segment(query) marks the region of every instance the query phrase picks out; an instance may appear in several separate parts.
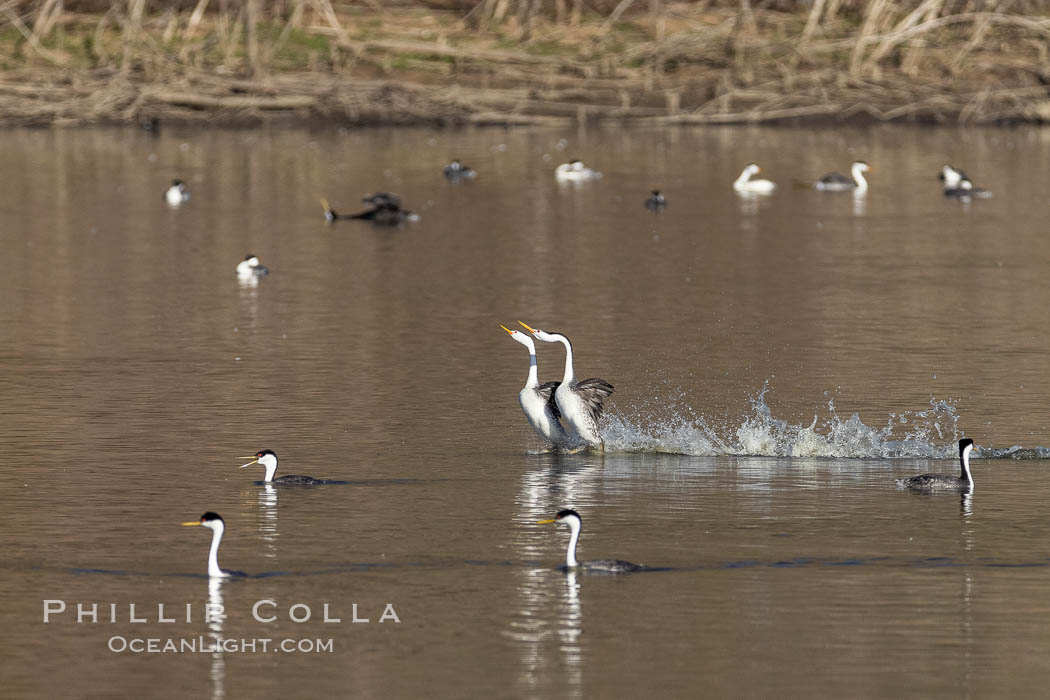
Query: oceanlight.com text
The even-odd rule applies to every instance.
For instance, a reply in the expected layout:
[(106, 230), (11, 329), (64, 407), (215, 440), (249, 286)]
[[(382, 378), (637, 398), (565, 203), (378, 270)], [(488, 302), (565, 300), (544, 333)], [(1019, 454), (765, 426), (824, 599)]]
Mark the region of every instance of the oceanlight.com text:
[(301, 653), (305, 654), (334, 653), (334, 643), (333, 639), (288, 638), (276, 640), (271, 638), (218, 639), (214, 637), (152, 638), (125, 637), (117, 635), (109, 638), (107, 645), (111, 652), (139, 654), (144, 653), (231, 653)]

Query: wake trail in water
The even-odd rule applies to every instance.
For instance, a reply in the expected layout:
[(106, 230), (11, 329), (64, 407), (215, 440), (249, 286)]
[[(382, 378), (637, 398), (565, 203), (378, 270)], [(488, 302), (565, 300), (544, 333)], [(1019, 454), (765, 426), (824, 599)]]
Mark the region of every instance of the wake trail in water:
[[(891, 413), (882, 427), (869, 426), (855, 413), (846, 419), (838, 415), (833, 400), (828, 400), (828, 415), (821, 420), (815, 415), (810, 425), (796, 424), (774, 417), (765, 399), (769, 382), (750, 400), (750, 411), (739, 424), (715, 428), (710, 420), (688, 407), (665, 409), (659, 417), (652, 410), (642, 409), (631, 415), (607, 414), (603, 434), (606, 452), (644, 452), (704, 456), (812, 457), (870, 459), (911, 458), (956, 459), (958, 454), (957, 442), (963, 435), (958, 426), (960, 417), (952, 400), (930, 399), (929, 409)], [(974, 456), (981, 459), (1050, 459), (1050, 447), (1025, 448), (1016, 446), (1008, 448), (978, 447)]]

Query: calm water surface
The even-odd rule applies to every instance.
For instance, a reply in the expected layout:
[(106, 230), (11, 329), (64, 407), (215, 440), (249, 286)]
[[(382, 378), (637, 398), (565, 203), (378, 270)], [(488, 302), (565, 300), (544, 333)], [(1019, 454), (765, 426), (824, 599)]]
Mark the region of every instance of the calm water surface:
[[(1042, 695), (1050, 674), (1050, 527), (1047, 523), (1048, 241), (1050, 130), (895, 129), (288, 131), (13, 131), (0, 134), (5, 186), (0, 191), (0, 440), (4, 463), (0, 665), (6, 696), (245, 697), (625, 697), (645, 693), (721, 697), (942, 697)], [(604, 454), (544, 454), (516, 405), (528, 357), (498, 326), (519, 320), (572, 337), (579, 374), (612, 381)], [(117, 653), (110, 639), (331, 640), (331, 652)], [(583, 513), (582, 558), (626, 558), (669, 570), (628, 576), (573, 576), (559, 572), (568, 533), (534, 523), (565, 506)], [(974, 497), (917, 495), (894, 490), (893, 478), (928, 471), (954, 472), (955, 442), (964, 435), (977, 441)], [(422, 219), (398, 231), (322, 219), (319, 196), (346, 212), (372, 190), (396, 191)], [(240, 457), (268, 447), (281, 455), (281, 470), (350, 482), (311, 489), (265, 488)], [(209, 509), (228, 523), (219, 561), (252, 577), (210, 584), (204, 573), (210, 532), (178, 526)], [(806, 183), (859, 157), (874, 165), (868, 196), (816, 193)], [(996, 197), (967, 204), (941, 197), (936, 174), (947, 161), (964, 168)], [(741, 199), (729, 184), (751, 160), (781, 186), (770, 198)], [(552, 169), (575, 155), (605, 173), (601, 181), (559, 187)], [(239, 284), (232, 268), (250, 251), (273, 271), (257, 285)], [(478, 179), (453, 186), (439, 171), (454, 156), (478, 169)], [(188, 181), (193, 199), (174, 210), (160, 196), (174, 176)], [(563, 352), (545, 344), (538, 359), (543, 380), (560, 378)], [(671, 205), (654, 216), (641, 203), (658, 186)], [(76, 604), (99, 603), (99, 623), (76, 623)], [(43, 624), (43, 600), (64, 600), (69, 609)], [(224, 605), (225, 617), (204, 622), (207, 603)], [(310, 621), (291, 620), (295, 604), (310, 606)], [(400, 618), (379, 623), (388, 603)]]

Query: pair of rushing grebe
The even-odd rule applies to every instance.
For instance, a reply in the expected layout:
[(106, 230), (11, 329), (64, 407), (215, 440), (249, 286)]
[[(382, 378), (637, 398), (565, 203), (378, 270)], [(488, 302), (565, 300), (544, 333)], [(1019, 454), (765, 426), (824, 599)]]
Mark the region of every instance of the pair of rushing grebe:
[[(588, 447), (604, 447), (598, 431), (598, 422), (602, 414), (605, 399), (615, 391), (609, 382), (599, 378), (577, 380), (574, 372), (572, 344), (565, 335), (532, 328), (519, 320), (520, 325), (529, 331), (530, 335), (501, 326), (511, 337), (529, 350), (530, 364), (525, 387), (519, 392), (519, 400), (528, 421), (539, 436), (551, 444), (552, 448), (576, 450)], [(558, 342), (564, 345), (566, 351), (563, 381), (539, 383), (535, 344), (532, 337), (545, 342)]]
[[(853, 191), (857, 193), (864, 193), (868, 188), (868, 184), (863, 174), (871, 170), (871, 166), (863, 161), (855, 161), (851, 168), (851, 178), (836, 172), (827, 173), (816, 181), (813, 186), (818, 190), (825, 191)], [(777, 186), (773, 181), (766, 179), (753, 179), (761, 170), (757, 164), (752, 163), (747, 165), (733, 184), (733, 188), (738, 192), (746, 194), (768, 194), (773, 192)]]
[(323, 207), (325, 219), (330, 222), (342, 219), (368, 220), (377, 225), (386, 226), (397, 226), (410, 221), (417, 221), (419, 216), (410, 211), (402, 208), (400, 198), (393, 194), (385, 192), (379, 192), (363, 197), (362, 202), (371, 205), (370, 209), (353, 214), (340, 214), (330, 208), (327, 201), (322, 198), (321, 203)]

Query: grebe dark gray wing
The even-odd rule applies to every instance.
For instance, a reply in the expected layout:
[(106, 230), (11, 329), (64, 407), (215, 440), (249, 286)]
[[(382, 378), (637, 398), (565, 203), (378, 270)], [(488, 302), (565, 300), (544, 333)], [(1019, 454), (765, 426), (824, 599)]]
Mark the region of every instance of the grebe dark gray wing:
[(329, 481), (308, 476), (300, 475), (283, 475), (272, 480), (274, 484), (283, 485), (321, 485), (329, 483)]
[(554, 417), (560, 419), (561, 415), (556, 403), (555, 397), (555, 393), (560, 382), (553, 381), (541, 384), (536, 388), (536, 392), (543, 398)]
[(849, 177), (837, 172), (830, 172), (819, 178), (818, 183), (825, 186), (831, 185), (834, 186), (854, 186), (856, 183)]
[(580, 562), (580, 567), (587, 571), (614, 573), (619, 573), (639, 571), (644, 571), (647, 567), (622, 560), (589, 560)]
[(614, 387), (605, 380), (598, 378), (590, 378), (579, 381), (574, 389), (583, 400), (585, 409), (592, 420), (597, 422), (602, 415), (604, 400), (614, 392)]
[(969, 482), (965, 479), (953, 476), (936, 474), (924, 474), (913, 477), (897, 479), (896, 483), (897, 487), (901, 488), (924, 491), (969, 489)]

